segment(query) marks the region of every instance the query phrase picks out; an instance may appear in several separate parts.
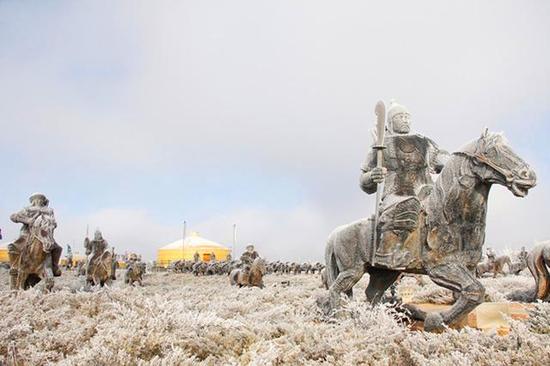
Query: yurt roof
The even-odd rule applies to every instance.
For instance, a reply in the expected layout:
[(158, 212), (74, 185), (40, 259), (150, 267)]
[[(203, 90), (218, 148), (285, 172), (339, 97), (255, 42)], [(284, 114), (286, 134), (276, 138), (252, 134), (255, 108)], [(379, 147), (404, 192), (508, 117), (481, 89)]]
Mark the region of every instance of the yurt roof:
[[(212, 241), (199, 236), (198, 233), (192, 233), (191, 235), (186, 237), (184, 243), (184, 248), (201, 248), (205, 247), (210, 248), (216, 248), (227, 249), (227, 247), (218, 243)], [(180, 239), (175, 241), (160, 248), (165, 250), (182, 248), (182, 239)]]

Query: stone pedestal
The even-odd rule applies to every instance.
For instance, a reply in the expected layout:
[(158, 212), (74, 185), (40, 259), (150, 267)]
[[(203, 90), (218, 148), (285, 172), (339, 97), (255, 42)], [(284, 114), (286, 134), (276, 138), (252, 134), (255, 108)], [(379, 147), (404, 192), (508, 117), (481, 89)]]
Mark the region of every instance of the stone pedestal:
[[(530, 304), (497, 302), (498, 303), (483, 303), (467, 315), (467, 316), (452, 324), (450, 328), (459, 329), (467, 326), (481, 330), (485, 332), (495, 332), (500, 335), (507, 335), (511, 329), (506, 317), (519, 320), (528, 319), (528, 310), (534, 306)], [(448, 310), (452, 305), (446, 305), (425, 303), (423, 304), (413, 304), (422, 310), (428, 312)], [(411, 327), (412, 330), (423, 330), (423, 322), (417, 321)]]

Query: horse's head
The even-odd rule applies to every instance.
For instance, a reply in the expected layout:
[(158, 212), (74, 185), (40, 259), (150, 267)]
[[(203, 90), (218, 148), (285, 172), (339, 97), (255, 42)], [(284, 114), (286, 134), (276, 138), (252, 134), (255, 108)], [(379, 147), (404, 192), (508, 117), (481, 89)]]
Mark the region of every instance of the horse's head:
[(524, 197), (528, 194), (529, 189), (533, 188), (536, 184), (536, 175), (533, 169), (531, 169), (527, 163), (514, 152), (503, 135), (496, 133), (491, 133), (485, 130), (479, 139), (465, 146), (456, 153), (468, 156), (472, 162), (472, 172), (483, 182), (493, 184), (499, 184), (508, 188), (515, 196)]
[(251, 267), (257, 269), (262, 275), (266, 273), (266, 263), (265, 259), (258, 257), (253, 262)]

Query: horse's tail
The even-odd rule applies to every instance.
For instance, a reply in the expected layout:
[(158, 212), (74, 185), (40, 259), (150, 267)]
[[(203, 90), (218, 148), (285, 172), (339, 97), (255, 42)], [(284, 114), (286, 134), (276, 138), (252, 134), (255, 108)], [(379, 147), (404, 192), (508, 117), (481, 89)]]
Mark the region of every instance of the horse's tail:
[(326, 284), (327, 288), (331, 286), (338, 276), (340, 271), (337, 264), (336, 255), (334, 249), (334, 235), (330, 235), (326, 245), (325, 253), (326, 271), (325, 269), (326, 280)]
[[(550, 275), (546, 266), (546, 262), (550, 260), (550, 247), (546, 248), (544, 246), (540, 246), (534, 248), (529, 255), (527, 261), (528, 267), (536, 282), (536, 286), (535, 291), (536, 299), (540, 299), (545, 300), (550, 293)], [(548, 258), (545, 258), (545, 254), (546, 254)]]

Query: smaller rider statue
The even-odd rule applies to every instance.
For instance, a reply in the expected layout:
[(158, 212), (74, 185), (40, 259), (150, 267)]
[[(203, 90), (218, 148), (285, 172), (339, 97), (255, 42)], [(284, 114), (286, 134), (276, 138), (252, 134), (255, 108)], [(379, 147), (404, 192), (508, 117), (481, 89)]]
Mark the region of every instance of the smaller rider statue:
[[(34, 193), (29, 197), (30, 205), (15, 213), (10, 216), (11, 221), (22, 224), (19, 238), (8, 246), (8, 253), (10, 258), (14, 258), (21, 254), (24, 248), (31, 243), (31, 230), (35, 224), (39, 222), (39, 220), (48, 222), (47, 228), (52, 231), (47, 235), (53, 238), (53, 231), (57, 226), (54, 215), (54, 211), (48, 207), (49, 201), (43, 193)], [(52, 264), (52, 268), (54, 276), (61, 276), (61, 271), (59, 267), (59, 262), (62, 251), (62, 247), (52, 240), (51, 242), (44, 242), (44, 251), (51, 254)], [(10, 275), (13, 281), (17, 274), (17, 270), (12, 268)]]
[(259, 255), (252, 244), (248, 244), (244, 253), (241, 255), (240, 260), (242, 264), (243, 282), (247, 283), (248, 281), (249, 276), (251, 267), (255, 259), (259, 257)]
[(87, 236), (84, 241), (84, 246), (91, 249), (91, 255), (88, 260), (86, 268), (86, 277), (88, 280), (92, 280), (91, 276), (92, 274), (92, 270), (96, 264), (99, 258), (109, 246), (108, 242), (104, 239), (100, 230), (96, 229), (93, 240), (90, 241)]

